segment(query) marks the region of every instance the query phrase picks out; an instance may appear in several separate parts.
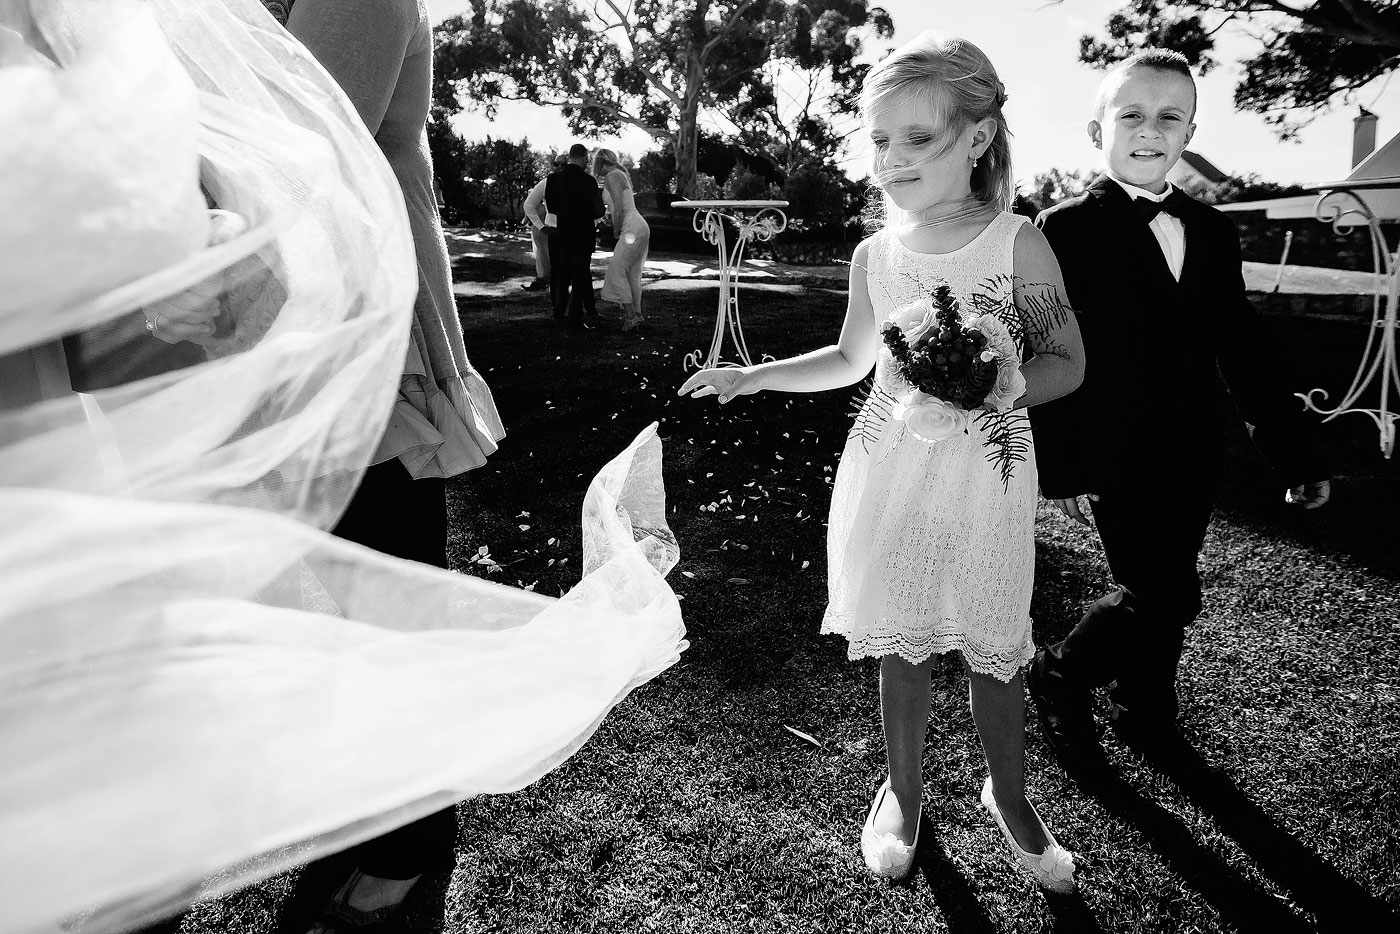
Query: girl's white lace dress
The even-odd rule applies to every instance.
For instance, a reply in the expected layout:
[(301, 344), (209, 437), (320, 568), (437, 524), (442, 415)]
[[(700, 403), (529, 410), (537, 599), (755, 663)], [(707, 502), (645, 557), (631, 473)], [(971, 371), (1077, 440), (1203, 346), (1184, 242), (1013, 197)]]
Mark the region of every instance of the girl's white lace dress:
[[(915, 665), (938, 653), (959, 650), (972, 669), (1008, 682), (1033, 655), (1029, 610), (1034, 564), (1033, 528), (1037, 498), (1037, 478), (1027, 416), (1023, 410), (971, 418), (967, 433), (933, 443), (921, 441), (890, 415), (898, 394), (908, 389), (893, 372), (893, 357), (881, 341), (873, 388), (862, 406), (844, 448), (834, 486), (828, 536), (829, 602), (821, 632), (845, 635), (852, 658), (897, 654)], [(999, 214), (974, 241), (949, 254), (920, 254), (907, 249), (890, 228), (870, 240), (868, 282), (877, 324), (882, 324), (899, 307), (929, 296), (938, 279), (947, 281), (965, 316), (995, 312), (1007, 325), (1020, 349), (1022, 329), (1012, 295), (1013, 245), (1024, 218)], [(1006, 444), (988, 443), (993, 434), (1007, 440)]]

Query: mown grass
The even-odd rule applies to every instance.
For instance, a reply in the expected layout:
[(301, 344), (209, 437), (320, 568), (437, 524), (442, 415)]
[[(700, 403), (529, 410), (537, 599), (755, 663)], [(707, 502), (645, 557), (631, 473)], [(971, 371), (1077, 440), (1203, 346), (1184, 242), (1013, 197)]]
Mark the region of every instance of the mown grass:
[[(392, 932), (703, 932), (1228, 931), (1351, 930), (1359, 912), (1383, 919), (1400, 907), (1400, 546), (1400, 470), (1374, 453), (1374, 428), (1355, 415), (1326, 426), (1340, 477), (1332, 505), (1317, 514), (1287, 512), (1240, 430), (1231, 435), (1230, 474), (1202, 560), (1207, 608), (1190, 635), (1181, 680), (1186, 735), (1216, 771), (1175, 779), (1108, 740), (1123, 782), (1089, 795), (1064, 774), (1032, 725), (1027, 750), (1032, 797), (1061, 841), (1081, 855), (1081, 895), (1049, 899), (1011, 867), (998, 832), (976, 802), (985, 767), (966, 706), (966, 680), (955, 662), (936, 667), (919, 872), (893, 888), (870, 880), (857, 853), (859, 826), (884, 766), (873, 662), (848, 663), (841, 640), (816, 634), (825, 599), (824, 523), (831, 480), (849, 421), (852, 393), (754, 396), (726, 406), (675, 397), (683, 353), (709, 344), (716, 289), (664, 282), (648, 293), (649, 323), (640, 333), (558, 331), (538, 294), (462, 304), (470, 354), (492, 386), (510, 434), (490, 463), (452, 486), (452, 553), (458, 569), (555, 594), (577, 580), (580, 498), (590, 475), (653, 419), (662, 422), (671, 523), (683, 550), (671, 583), (682, 597), (691, 646), (677, 665), (616, 708), (584, 750), (529, 790), (464, 802), (456, 871), (420, 884)], [(1036, 641), (1055, 641), (1110, 580), (1093, 538), (1042, 506), (1037, 525)], [(784, 356), (829, 342), (839, 327), (845, 297), (834, 289), (753, 287), (742, 294), (750, 349)], [(292, 929), (326, 888), (310, 875), (299, 884), (287, 876), (190, 913), (179, 928), (194, 932)], [(1365, 329), (1332, 322), (1275, 321), (1308, 386), (1345, 388)], [(476, 561), (484, 547), (501, 571)]]

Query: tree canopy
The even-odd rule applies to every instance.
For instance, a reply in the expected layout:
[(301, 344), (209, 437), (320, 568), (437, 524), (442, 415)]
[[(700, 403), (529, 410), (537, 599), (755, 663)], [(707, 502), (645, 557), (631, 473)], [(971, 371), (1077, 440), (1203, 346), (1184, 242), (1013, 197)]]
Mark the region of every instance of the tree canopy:
[[(472, 0), (468, 13), (445, 20), (437, 29), (435, 104), (441, 113), (479, 106), (491, 116), (502, 101), (521, 100), (559, 108), (574, 130), (583, 134), (615, 132), (628, 125), (642, 129), (659, 143), (670, 140), (675, 150), (677, 192), (687, 196), (694, 192), (700, 114), (731, 120), (749, 140), (777, 138), (784, 145), (783, 160), (803, 152), (830, 152), (833, 142), (822, 137), (826, 122), (858, 83), (866, 66), (857, 61), (863, 35), (890, 37), (894, 27), (886, 13), (859, 0), (679, 0), (599, 0), (585, 4), (574, 0)], [(812, 93), (800, 116), (778, 102), (792, 90), (783, 87), (775, 61), (786, 62), (786, 74), (805, 75)]]
[(536, 152), (525, 138), (518, 142), (488, 137), (483, 141), (467, 144), (464, 153), (464, 174), (467, 179), (481, 184), (487, 198), (508, 209), (512, 218), (520, 217), (524, 199), (542, 175), (542, 169), (548, 166), (549, 160), (547, 155)]
[(1260, 45), (1259, 51), (1242, 63), (1244, 74), (1234, 91), (1234, 104), (1240, 110), (1259, 113), (1287, 139), (1319, 113), (1400, 65), (1400, 2), (1389, 0), (1203, 0), (1196, 2), (1167, 2), (1163, 0), (1134, 0), (1108, 17), (1103, 38), (1088, 35), (1081, 38), (1080, 61), (1106, 68), (1147, 46), (1165, 47), (1182, 53), (1203, 75), (1218, 63), (1212, 54), (1219, 31), (1232, 24), (1247, 26)]
[(856, 115), (859, 92), (876, 53), (888, 45), (894, 34), (894, 22), (882, 7), (869, 7), (862, 2), (812, 2), (792, 4), (782, 19), (772, 53), (764, 69), (763, 80), (754, 85), (755, 93), (725, 112), (725, 118), (737, 128), (739, 141), (753, 150), (767, 152), (789, 175), (806, 166), (834, 158), (845, 136), (836, 121)]

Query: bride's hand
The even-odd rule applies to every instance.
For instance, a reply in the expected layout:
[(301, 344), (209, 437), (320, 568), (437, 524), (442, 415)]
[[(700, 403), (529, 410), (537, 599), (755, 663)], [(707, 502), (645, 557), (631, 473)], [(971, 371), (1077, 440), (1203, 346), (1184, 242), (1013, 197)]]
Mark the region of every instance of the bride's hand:
[(756, 393), (762, 388), (759, 384), (753, 367), (723, 367), (702, 370), (692, 375), (678, 391), (678, 395), (691, 395), (692, 399), (716, 394), (722, 404), (738, 396)]
[[(169, 344), (187, 341), (203, 345), (211, 340), (215, 331), (215, 319), (219, 313), (218, 297), (225, 287), (225, 276), (221, 273), (205, 280), (180, 293), (145, 306), (143, 310), (153, 336)], [(208, 248), (232, 239), (247, 230), (249, 224), (242, 215), (230, 211), (214, 209), (210, 211)]]

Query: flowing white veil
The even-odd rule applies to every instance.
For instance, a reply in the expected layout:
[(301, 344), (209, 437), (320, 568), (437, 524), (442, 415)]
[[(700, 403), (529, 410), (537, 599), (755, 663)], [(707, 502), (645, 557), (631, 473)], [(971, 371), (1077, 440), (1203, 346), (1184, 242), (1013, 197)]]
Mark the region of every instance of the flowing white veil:
[[(473, 793), (515, 791), (564, 761), (628, 692), (672, 664), (685, 645), (678, 602), (663, 578), (678, 556), (665, 516), (660, 444), (652, 427), (597, 475), (584, 501), (584, 581), (558, 600), (379, 555), (327, 535), (374, 451), (396, 391), (417, 283), (407, 219), (395, 179), (337, 85), (255, 0), (0, 0), (0, 631), (0, 931), (128, 931), (188, 903), (381, 833)], [(211, 346), (165, 345), (148, 333), (142, 308), (213, 278), (220, 312)], [(207, 200), (248, 218), (248, 232), (208, 249)]]

